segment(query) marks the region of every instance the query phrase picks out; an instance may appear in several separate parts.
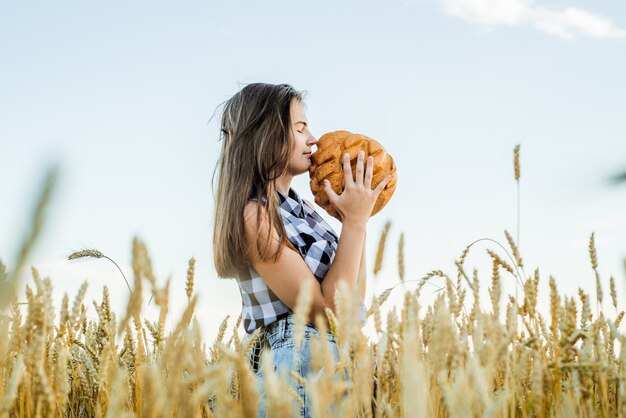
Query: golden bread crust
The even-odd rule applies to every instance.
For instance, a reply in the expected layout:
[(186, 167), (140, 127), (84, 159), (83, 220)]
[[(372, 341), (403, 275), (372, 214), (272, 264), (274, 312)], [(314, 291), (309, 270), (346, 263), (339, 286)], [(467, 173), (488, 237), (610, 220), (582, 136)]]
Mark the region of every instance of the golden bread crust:
[(342, 164), (344, 154), (349, 152), (353, 178), (355, 177), (357, 157), (360, 150), (365, 152), (365, 162), (370, 155), (374, 160), (374, 168), (371, 188), (375, 188), (386, 175), (392, 176), (378, 197), (370, 216), (372, 216), (378, 212), (387, 204), (396, 189), (396, 168), (393, 158), (389, 155), (381, 144), (373, 139), (361, 134), (356, 134), (343, 130), (325, 133), (317, 142), (317, 150), (312, 156), (312, 163), (309, 169), (310, 187), (315, 198), (315, 202), (332, 216), (340, 220), (340, 216), (330, 202), (324, 190), (324, 178), (329, 181), (335, 193), (342, 194), (345, 185)]

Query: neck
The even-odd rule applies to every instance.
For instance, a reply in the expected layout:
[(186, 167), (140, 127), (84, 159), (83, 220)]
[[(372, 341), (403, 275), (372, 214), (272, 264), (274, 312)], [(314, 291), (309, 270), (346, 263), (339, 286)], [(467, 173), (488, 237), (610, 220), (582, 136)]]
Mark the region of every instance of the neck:
[(276, 188), (277, 190), (285, 195), (288, 195), (291, 182), (293, 178), (293, 176), (285, 174), (276, 179), (276, 184), (275, 182)]

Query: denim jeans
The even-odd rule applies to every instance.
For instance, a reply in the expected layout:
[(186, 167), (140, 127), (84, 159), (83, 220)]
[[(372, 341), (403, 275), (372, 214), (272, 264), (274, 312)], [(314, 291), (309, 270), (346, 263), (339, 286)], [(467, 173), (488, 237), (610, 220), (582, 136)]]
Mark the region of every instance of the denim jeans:
[[(299, 353), (296, 354), (294, 338), (294, 318), (292, 314), (267, 326), (264, 332), (265, 344), (264, 350), (270, 350), (275, 372), (280, 373), (280, 369), (286, 369), (287, 382), (295, 391), (302, 401), (299, 405), (300, 417), (310, 417), (312, 413), (311, 408), (310, 396), (302, 385), (288, 373), (292, 370), (302, 378), (306, 378), (313, 370), (311, 358), (311, 340), (313, 336), (320, 335), (320, 331), (310, 324), (306, 324), (304, 330), (304, 337), (301, 343)], [(266, 417), (263, 365), (259, 364), (256, 373), (257, 384), (260, 391), (258, 417)], [(332, 334), (328, 333), (326, 337), (331, 354), (335, 363), (339, 363), (339, 357), (337, 345), (335, 338)], [(291, 396), (289, 393), (283, 396)]]

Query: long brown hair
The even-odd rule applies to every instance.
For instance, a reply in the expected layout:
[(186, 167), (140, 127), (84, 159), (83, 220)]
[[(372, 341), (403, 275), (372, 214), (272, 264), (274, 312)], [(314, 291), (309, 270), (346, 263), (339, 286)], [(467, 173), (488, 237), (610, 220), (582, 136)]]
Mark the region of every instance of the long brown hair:
[[(219, 278), (237, 278), (240, 270), (247, 267), (249, 262), (243, 222), (244, 208), (250, 197), (255, 197), (260, 204), (263, 198), (267, 199), (266, 209), (269, 216), (269, 228), (275, 228), (281, 241), (275, 254), (269, 254), (271, 241), (256, 243), (259, 257), (264, 261), (277, 259), (285, 245), (293, 247), (287, 238), (279, 208), (279, 201), (275, 184), (276, 179), (287, 170), (288, 162), (293, 151), (293, 144), (291, 140), (291, 104), (293, 100), (302, 101), (303, 93), (286, 84), (253, 83), (245, 86), (224, 104), (221, 121), (221, 136), (222, 146), (212, 180), (214, 185), (216, 171), (219, 173), (215, 195), (213, 246), (214, 265)], [(256, 219), (260, 221), (261, 210)]]

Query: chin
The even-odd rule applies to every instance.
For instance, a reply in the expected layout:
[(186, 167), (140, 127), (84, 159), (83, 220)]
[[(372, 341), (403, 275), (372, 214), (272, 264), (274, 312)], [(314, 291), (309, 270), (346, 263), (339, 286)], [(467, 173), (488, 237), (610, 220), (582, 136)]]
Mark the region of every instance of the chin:
[(309, 173), (309, 170), (310, 164), (300, 169), (298, 174), (300, 175), (301, 174)]

